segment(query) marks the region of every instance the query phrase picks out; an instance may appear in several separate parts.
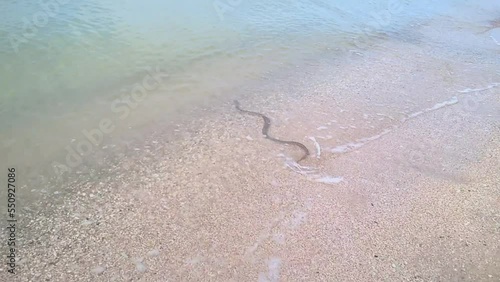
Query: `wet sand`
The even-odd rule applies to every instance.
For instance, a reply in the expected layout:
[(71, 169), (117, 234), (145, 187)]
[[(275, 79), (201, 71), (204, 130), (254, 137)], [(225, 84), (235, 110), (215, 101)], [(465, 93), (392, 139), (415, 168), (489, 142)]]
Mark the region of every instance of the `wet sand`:
[[(195, 120), (181, 124), (173, 131), (154, 135), (138, 149), (136, 154), (123, 159), (105, 178), (73, 185), (74, 193), (55, 201), (51, 195), (41, 200), (42, 210), (24, 212), (20, 223), (25, 233), (20, 240), (22, 257), (17, 278), (21, 281), (496, 281), (500, 278), (500, 192), (499, 181), (500, 153), (498, 61), (490, 60), (495, 52), (473, 53), (482, 42), (463, 46), (452, 56), (442, 47), (417, 46), (404, 42), (387, 41), (376, 48), (351, 57), (305, 68), (294, 76), (271, 82), (266, 87), (245, 89), (253, 95), (238, 96), (243, 108), (264, 113), (272, 119), (271, 133), (275, 137), (303, 142), (314, 154), (297, 166), (290, 160), (299, 156), (302, 151), (261, 138), (262, 119), (242, 114), (234, 109), (231, 100), (209, 109)], [(422, 28), (421, 32), (429, 41), (436, 33)]]

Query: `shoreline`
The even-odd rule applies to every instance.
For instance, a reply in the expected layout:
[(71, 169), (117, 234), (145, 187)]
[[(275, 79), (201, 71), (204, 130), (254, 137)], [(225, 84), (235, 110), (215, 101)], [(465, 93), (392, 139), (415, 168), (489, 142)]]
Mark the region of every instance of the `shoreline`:
[[(313, 152), (316, 145), (307, 137), (314, 137), (323, 152), (319, 159), (312, 156), (301, 163), (302, 174), (288, 168), (283, 157), (294, 157), (295, 149), (260, 138), (261, 120), (239, 114), (230, 101), (206, 110), (206, 114), (190, 121), (183, 131), (172, 124), (176, 137), (171, 137), (168, 130), (152, 134), (135, 156), (122, 159), (114, 172), (98, 180), (83, 183), (71, 188), (76, 191), (57, 201), (45, 203), (42, 211), (25, 217), (20, 224), (34, 234), (19, 239), (26, 255), (19, 264), (22, 281), (43, 279), (92, 281), (96, 279), (116, 280), (137, 279), (155, 280), (169, 279), (191, 281), (200, 279), (246, 281), (255, 280), (330, 279), (354, 281), (454, 279), (488, 281), (500, 277), (497, 241), (494, 194), (498, 175), (493, 169), (498, 166), (499, 151), (495, 149), (499, 141), (498, 121), (493, 115), (498, 111), (497, 88), (460, 94), (460, 90), (486, 88), (489, 80), (482, 71), (464, 69), (464, 65), (423, 55), (417, 46), (386, 44), (388, 53), (378, 50), (366, 53), (364, 58), (335, 70), (326, 65), (283, 88), (283, 83), (269, 83), (270, 87), (239, 98), (246, 109), (262, 112), (272, 118), (271, 133), (275, 136), (303, 142)], [(323, 183), (314, 175), (343, 179), (335, 183)], [(353, 142), (354, 150), (344, 153), (334, 149)], [(451, 72), (456, 74), (466, 86), (458, 89)], [(388, 128), (395, 128), (391, 132), (372, 138)], [(363, 146), (356, 146), (356, 140), (367, 140)], [(402, 119), (413, 114), (414, 118), (400, 124)], [(462, 266), (465, 260), (473, 261)]]
[[(294, 99), (307, 94), (298, 93), (296, 87), (304, 87), (300, 83), (290, 82), (290, 76), (299, 81), (301, 80), (299, 69), (305, 71), (309, 79), (318, 83), (314, 75), (318, 71), (322, 73), (317, 76), (321, 77), (331, 69), (326, 65), (333, 63), (341, 69), (345, 64), (356, 64), (360, 60), (367, 60), (364, 56), (373, 52), (370, 48), (380, 48), (383, 38), (374, 39), (371, 47), (369, 43), (363, 53), (349, 52), (347, 57), (339, 57), (333, 56), (332, 50), (306, 58), (295, 58), (294, 62), (302, 62), (301, 66), (294, 63), (287, 63), (279, 72), (275, 72), (266, 77), (267, 73), (249, 85), (238, 85), (237, 89), (233, 88), (224, 94), (216, 93), (207, 101), (198, 101), (189, 105), (185, 104), (182, 108), (190, 113), (174, 113), (162, 118), (156, 118), (147, 125), (139, 122), (137, 128), (135, 122), (129, 120), (125, 123), (119, 124), (121, 128), (119, 136), (114, 136), (102, 144), (105, 150), (97, 149), (94, 155), (86, 158), (82, 174), (92, 171), (96, 171), (104, 168), (100, 164), (104, 163), (108, 166), (114, 166), (119, 161), (108, 161), (108, 159), (119, 159), (124, 156), (134, 154), (135, 146), (141, 147), (149, 142), (141, 136), (151, 136), (158, 131), (175, 133), (176, 124), (190, 124), (190, 118), (202, 118), (211, 111), (225, 111), (225, 100), (233, 100), (233, 96), (249, 98), (250, 102), (258, 97), (252, 97), (253, 92), (258, 92), (257, 96), (262, 95), (267, 96), (274, 91), (284, 91), (288, 89), (286, 99), (292, 99), (291, 92)], [(72, 145), (74, 140), (80, 140), (83, 134), (79, 133), (61, 144), (65, 144), (54, 151), (59, 152), (56, 158), (51, 158), (50, 164), (46, 161), (41, 161), (34, 164), (32, 162), (26, 169), (30, 175), (30, 182), (28, 186), (45, 186), (60, 185), (45, 176), (49, 175), (54, 176), (53, 167), (42, 171), (30, 170), (34, 167), (42, 167), (47, 168), (55, 163), (63, 163), (65, 155), (61, 153), (66, 145)], [(427, 19), (422, 22), (412, 23), (406, 28), (410, 29), (417, 28), (417, 32), (413, 29), (409, 36), (405, 33), (407, 29), (401, 29), (401, 35), (395, 37), (396, 41), (401, 40), (402, 44), (413, 43), (413, 37), (419, 39), (421, 44), (421, 30), (425, 31), (426, 39), (432, 38), (429, 34), (430, 26), (436, 25), (435, 21), (444, 20), (441, 18), (437, 20)], [(71, 182), (85, 180), (73, 173)], [(33, 152), (23, 154), (23, 158), (31, 158)], [(459, 51), (471, 56), (470, 50), (465, 49)], [(480, 38), (490, 40), (487, 35), (477, 37)], [(346, 51), (349, 47), (343, 46), (341, 50)], [(460, 60), (473, 60), (466, 57)], [(440, 57), (446, 57), (442, 54), (436, 54)], [(326, 62), (322, 62), (322, 58), (326, 58)], [(174, 121), (167, 120), (174, 117)], [(93, 122), (90, 126), (97, 126)], [(25, 194), (28, 198), (30, 192)], [(447, 48), (435, 48), (435, 50)], [(162, 129), (163, 126), (170, 129)], [(474, 46), (478, 47), (477, 41)], [(263, 94), (264, 90), (269, 93)], [(113, 151), (112, 147), (118, 148)], [(269, 110), (274, 110), (269, 106)], [(164, 122), (168, 122), (167, 126)]]

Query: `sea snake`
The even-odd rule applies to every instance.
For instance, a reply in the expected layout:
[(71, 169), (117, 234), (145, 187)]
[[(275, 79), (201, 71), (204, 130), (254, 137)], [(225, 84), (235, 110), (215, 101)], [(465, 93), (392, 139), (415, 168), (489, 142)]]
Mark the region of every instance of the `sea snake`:
[(310, 153), (306, 146), (301, 143), (293, 141), (285, 141), (277, 139), (269, 135), (268, 133), (271, 123), (271, 119), (266, 116), (262, 114), (255, 112), (244, 110), (240, 108), (240, 103), (236, 100), (234, 100), (235, 108), (241, 112), (256, 116), (262, 117), (264, 121), (264, 124), (262, 129), (262, 133), (264, 137), (275, 142), (282, 143), (280, 144), (285, 144), (294, 145), (301, 148), (304, 152), (304, 155), (296, 162), (299, 162), (306, 158)]

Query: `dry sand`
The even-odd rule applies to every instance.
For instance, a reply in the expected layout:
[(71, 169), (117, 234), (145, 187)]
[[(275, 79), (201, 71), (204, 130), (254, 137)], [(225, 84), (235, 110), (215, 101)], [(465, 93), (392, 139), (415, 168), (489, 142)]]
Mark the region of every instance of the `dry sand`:
[[(260, 119), (237, 112), (230, 102), (215, 108), (201, 118), (181, 125), (175, 136), (154, 135), (136, 155), (126, 158), (107, 177), (73, 186), (74, 193), (58, 201), (48, 196), (42, 203), (44, 209), (26, 215), (21, 221), (21, 258), (17, 280), (22, 281), (500, 281), (500, 141), (499, 104), (498, 63), (485, 55), (470, 54), (466, 46), (451, 57), (441, 48), (419, 47), (403, 42), (386, 42), (379, 47), (344, 61), (327, 62), (307, 68), (290, 83), (274, 82), (248, 96), (239, 97), (243, 108), (265, 113), (273, 119), (271, 131), (275, 137), (303, 142), (314, 153), (298, 167), (284, 158), (300, 156), (299, 150), (262, 139)], [(322, 150), (319, 156), (311, 136)]]

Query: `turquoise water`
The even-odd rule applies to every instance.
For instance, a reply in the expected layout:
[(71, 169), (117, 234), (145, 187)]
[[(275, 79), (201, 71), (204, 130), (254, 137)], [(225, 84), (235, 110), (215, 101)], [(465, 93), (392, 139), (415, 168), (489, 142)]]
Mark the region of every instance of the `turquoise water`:
[[(452, 16), (458, 19), (491, 18), (497, 16), (500, 6), (498, 1), (371, 1), (282, 0), (272, 1), (219, 0), (213, 1), (192, 0), (175, 3), (153, 0), (140, 1), (52, 0), (48, 1), (3, 1), (0, 5), (0, 84), (3, 90), (0, 95), (0, 153), (10, 163), (29, 168), (52, 164), (66, 154), (64, 148), (76, 139), (82, 138), (82, 131), (94, 128), (104, 118), (113, 117), (116, 125), (115, 136), (132, 127), (148, 126), (150, 122), (191, 103), (230, 94), (231, 90), (288, 67), (298, 65), (305, 60), (318, 60), (318, 54), (344, 55), (366, 48), (381, 38), (394, 36), (405, 37), (411, 24), (442, 16)], [(156, 69), (160, 70), (157, 79), (162, 83), (149, 89), (147, 97), (132, 106), (125, 101), (135, 85)]]

